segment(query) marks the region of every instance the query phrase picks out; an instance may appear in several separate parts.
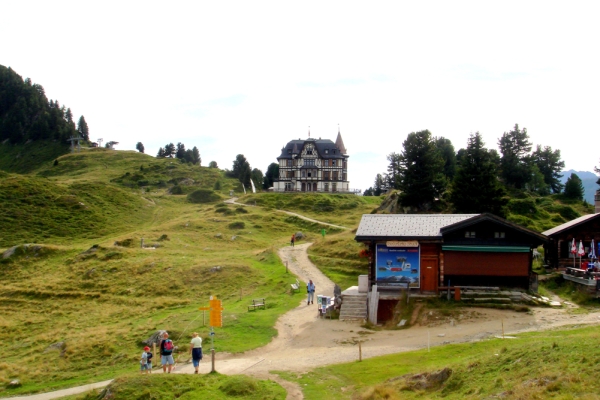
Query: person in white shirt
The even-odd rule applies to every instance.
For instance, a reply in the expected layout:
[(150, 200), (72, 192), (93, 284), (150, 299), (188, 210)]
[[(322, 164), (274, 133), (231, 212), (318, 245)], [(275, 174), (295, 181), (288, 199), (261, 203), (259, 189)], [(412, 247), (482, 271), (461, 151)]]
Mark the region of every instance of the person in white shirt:
[(190, 343), (190, 349), (189, 351), (192, 356), (192, 360), (195, 370), (195, 374), (199, 374), (199, 363), (203, 357), (202, 352), (202, 340), (195, 331), (192, 335), (192, 339)]

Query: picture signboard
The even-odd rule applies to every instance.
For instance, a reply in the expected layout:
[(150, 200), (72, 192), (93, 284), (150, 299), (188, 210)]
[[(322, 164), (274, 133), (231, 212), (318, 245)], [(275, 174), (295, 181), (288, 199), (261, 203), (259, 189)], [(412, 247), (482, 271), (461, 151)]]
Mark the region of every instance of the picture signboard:
[(376, 283), (388, 286), (404, 286), (408, 284), (410, 288), (420, 288), (420, 249), (418, 242), (412, 243), (405, 243), (411, 246), (396, 246), (403, 243), (390, 243), (384, 244), (376, 244)]

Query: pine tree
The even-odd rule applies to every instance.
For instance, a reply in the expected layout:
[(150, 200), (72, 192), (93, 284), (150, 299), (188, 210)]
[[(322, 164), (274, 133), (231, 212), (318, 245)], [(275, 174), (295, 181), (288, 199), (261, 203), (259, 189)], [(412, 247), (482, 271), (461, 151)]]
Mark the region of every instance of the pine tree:
[(185, 156), (186, 152), (185, 146), (183, 143), (179, 142), (180, 143), (177, 143), (175, 154), (175, 157), (179, 159), (185, 160)]
[(498, 142), (499, 147), (502, 154), (501, 163), (501, 174), (506, 185), (512, 186), (518, 189), (523, 189), (531, 177), (531, 169), (529, 153), (531, 151), (532, 145), (529, 140), (526, 128), (520, 130), (518, 124), (515, 124), (514, 129), (504, 133)]
[(466, 149), (462, 149), (457, 171), (451, 186), (450, 201), (457, 213), (479, 213), (488, 212), (504, 217), (504, 207), (507, 203), (504, 189), (497, 177), (497, 169), (493, 159), (493, 155), (487, 150), (479, 132), (470, 135)]
[(537, 145), (536, 149), (532, 154), (532, 160), (539, 170), (539, 172), (543, 175), (545, 183), (550, 186), (553, 193), (560, 193), (564, 186), (559, 179), (564, 175), (560, 174), (565, 166), (565, 162), (561, 160), (560, 150), (551, 151), (553, 150), (550, 146), (546, 146), (542, 149), (541, 145)]
[(196, 165), (201, 166), (201, 157), (198, 149), (195, 145), (192, 150), (192, 155), (191, 160), (192, 164)]
[(444, 174), (449, 181), (453, 180), (456, 170), (456, 154), (454, 148), (451, 141), (443, 137), (435, 138), (435, 143), (441, 155), (444, 160)]
[(165, 153), (164, 148), (160, 147), (157, 154), (157, 158), (163, 158), (165, 157)]
[(136, 151), (137, 149), (140, 153), (144, 153), (144, 144), (143, 146), (142, 142), (138, 142), (136, 145)]
[(410, 207), (421, 211), (430, 209), (436, 200), (441, 196), (445, 189), (447, 184), (446, 179), (443, 173), (444, 161), (432, 138), (431, 133), (427, 130), (410, 133), (403, 144), (404, 149), (400, 156), (401, 174), (399, 185), (401, 191), (400, 198), (401, 204), (406, 207)]
[(584, 191), (583, 183), (576, 173), (572, 173), (565, 183), (564, 194), (565, 197), (570, 199), (581, 200), (583, 199)]
[(87, 124), (83, 115), (82, 114), (79, 119), (77, 127), (77, 131), (80, 137), (82, 137), (84, 140), (89, 141), (89, 129)]
[(170, 144), (165, 145), (164, 150), (164, 157), (167, 157), (172, 158), (175, 154), (176, 151), (175, 146), (173, 143), (168, 143)]
[(210, 168), (218, 168), (218, 165), (216, 161), (211, 161), (208, 166)]

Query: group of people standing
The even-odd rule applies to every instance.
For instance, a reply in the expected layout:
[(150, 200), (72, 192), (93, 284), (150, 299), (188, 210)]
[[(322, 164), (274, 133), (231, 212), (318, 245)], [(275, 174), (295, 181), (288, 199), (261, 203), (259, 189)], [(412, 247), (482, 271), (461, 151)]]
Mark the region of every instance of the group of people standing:
[[(173, 341), (169, 337), (168, 333), (164, 331), (159, 346), (163, 373), (170, 373), (174, 367), (175, 363), (173, 356), (173, 352), (175, 348)], [(192, 362), (195, 369), (195, 374), (199, 374), (199, 364), (203, 357), (202, 348), (202, 340), (196, 332), (194, 332), (190, 343), (189, 352), (192, 358)], [(147, 373), (151, 373), (152, 369), (152, 359), (153, 355), (151, 351), (150, 347), (146, 346), (141, 356), (140, 365), (141, 374)]]

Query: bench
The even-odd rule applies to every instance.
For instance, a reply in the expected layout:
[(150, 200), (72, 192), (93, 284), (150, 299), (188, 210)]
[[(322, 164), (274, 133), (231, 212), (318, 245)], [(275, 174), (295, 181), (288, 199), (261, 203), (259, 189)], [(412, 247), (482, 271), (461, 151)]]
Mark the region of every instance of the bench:
[(299, 291), (300, 289), (300, 283), (298, 279), (296, 279), (296, 283), (292, 283), (291, 286), (292, 294), (295, 291)]
[(266, 303), (264, 298), (260, 299), (253, 299), (251, 305), (248, 305), (248, 311), (252, 310), (256, 310), (256, 309), (261, 307), (264, 309), (266, 309), (265, 303), (266, 305)]
[(586, 270), (573, 267), (567, 267), (566, 269), (566, 273), (577, 277), (583, 277), (587, 272)]

